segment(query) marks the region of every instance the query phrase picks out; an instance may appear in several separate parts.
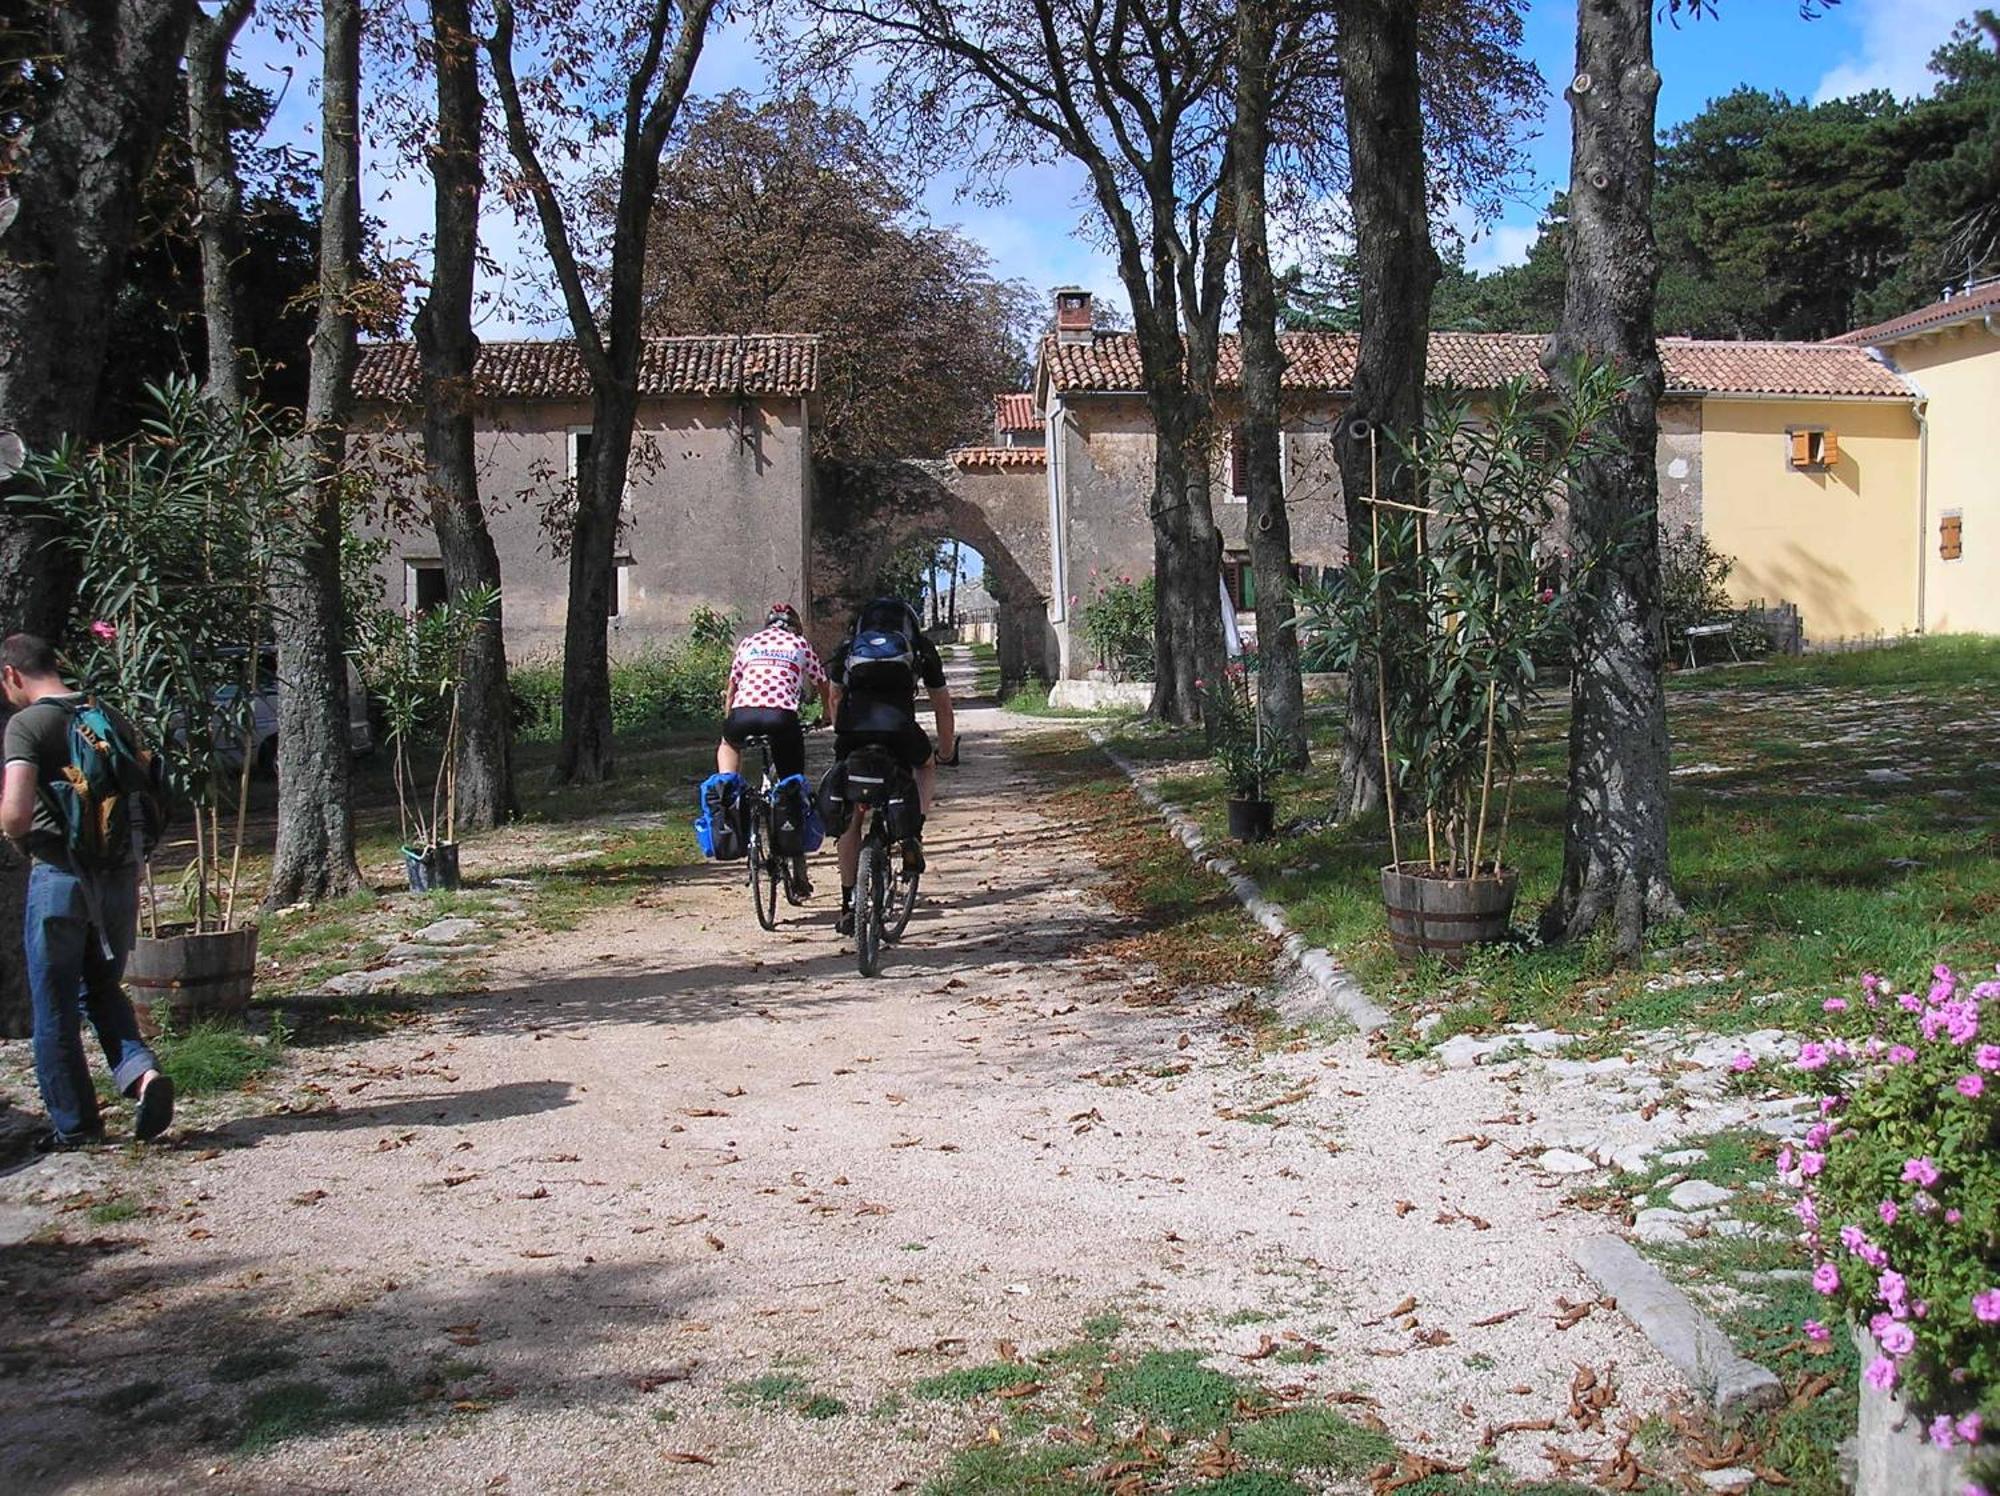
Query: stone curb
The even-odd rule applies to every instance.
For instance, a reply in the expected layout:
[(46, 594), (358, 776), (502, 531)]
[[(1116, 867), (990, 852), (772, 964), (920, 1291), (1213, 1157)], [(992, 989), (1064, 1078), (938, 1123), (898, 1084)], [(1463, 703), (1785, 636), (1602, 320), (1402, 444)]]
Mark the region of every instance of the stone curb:
[(1309, 946), (1288, 925), (1280, 907), (1266, 897), (1259, 886), (1229, 858), (1207, 851), (1205, 835), (1194, 821), (1169, 803), (1139, 777), (1137, 769), (1107, 743), (1100, 729), (1088, 729), (1089, 738), (1126, 777), (1143, 802), (1156, 811), (1201, 866), (1221, 876), (1256, 923), (1280, 942), (1285, 956), (1299, 967), (1334, 1007), (1365, 1033), (1388, 1027), (1391, 1016), (1367, 996), (1356, 980), (1324, 948)]
[(1780, 1380), (1766, 1368), (1741, 1356), (1722, 1330), (1620, 1236), (1599, 1236), (1585, 1241), (1572, 1252), (1574, 1262), (1676, 1368), (1725, 1421), (1733, 1421), (1746, 1412), (1783, 1403), (1786, 1395)]

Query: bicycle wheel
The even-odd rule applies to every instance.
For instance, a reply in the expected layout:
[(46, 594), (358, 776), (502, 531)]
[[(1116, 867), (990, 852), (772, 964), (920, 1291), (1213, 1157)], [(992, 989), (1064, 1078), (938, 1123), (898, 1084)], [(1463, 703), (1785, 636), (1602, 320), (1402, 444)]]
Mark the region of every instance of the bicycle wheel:
[(907, 869), (905, 852), (899, 846), (894, 858), (895, 876), (888, 889), (888, 908), (885, 938), (892, 943), (900, 939), (906, 928), (916, 903), (920, 874)]
[(854, 898), (855, 934), (858, 967), (862, 975), (872, 977), (879, 973), (882, 947), (886, 865), (885, 851), (880, 841), (871, 835), (862, 845)]
[(765, 931), (774, 931), (777, 922), (778, 894), (782, 873), (778, 860), (769, 849), (769, 811), (765, 804), (753, 806), (748, 860), (751, 889), (758, 922)]

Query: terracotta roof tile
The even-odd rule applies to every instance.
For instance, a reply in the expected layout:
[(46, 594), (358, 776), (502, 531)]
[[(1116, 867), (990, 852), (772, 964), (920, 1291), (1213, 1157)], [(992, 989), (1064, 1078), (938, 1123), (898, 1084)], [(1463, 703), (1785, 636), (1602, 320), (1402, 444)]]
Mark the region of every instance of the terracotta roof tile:
[(1044, 425), (1035, 406), (1035, 396), (1030, 392), (1010, 392), (995, 395), (995, 431), (1002, 433), (1031, 433), (1040, 431)]
[[(1910, 398), (1910, 389), (1862, 349), (1829, 344), (1732, 342), (1663, 337), (1660, 344), (1668, 394), (1727, 394)], [(1540, 334), (1439, 332), (1430, 335), (1428, 370), (1433, 381), (1452, 380), (1469, 388), (1491, 388), (1513, 377), (1543, 380), (1539, 359), (1544, 339)], [(1110, 392), (1141, 389), (1137, 339), (1126, 333), (1098, 333), (1091, 344), (1045, 341), (1042, 355), (1058, 390)], [(1355, 334), (1293, 333), (1280, 337), (1288, 361), (1282, 384), (1289, 389), (1334, 392), (1351, 389), (1358, 343)], [(1238, 384), (1242, 366), (1236, 338), (1227, 336), (1220, 351), (1218, 378), (1225, 388)]]
[(1961, 295), (1948, 298), (1895, 318), (1841, 335), (1829, 341), (1838, 345), (1876, 346), (1904, 337), (1935, 330), (1966, 320), (2000, 314), (2000, 280), (1995, 280)]
[[(800, 334), (754, 334), (739, 338), (734, 335), (648, 338), (642, 348), (638, 387), (642, 396), (689, 395), (803, 396), (817, 389), (818, 337)], [(572, 341), (499, 341), (482, 343), (474, 373), (481, 394), (492, 399), (587, 399), (592, 391), (584, 365)], [(362, 346), (353, 383), (358, 401), (406, 405), (417, 399), (420, 369), (416, 348), (410, 343), (375, 343)]]
[(962, 469), (1038, 469), (1046, 467), (1046, 449), (1038, 447), (998, 447), (981, 446), (956, 449), (947, 455), (947, 460), (952, 466)]

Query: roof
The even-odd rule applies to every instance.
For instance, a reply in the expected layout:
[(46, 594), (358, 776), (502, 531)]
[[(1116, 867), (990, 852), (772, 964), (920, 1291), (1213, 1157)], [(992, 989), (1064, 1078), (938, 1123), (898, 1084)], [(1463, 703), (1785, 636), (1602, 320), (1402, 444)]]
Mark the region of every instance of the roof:
[(1960, 295), (1949, 297), (1904, 315), (1841, 335), (1829, 341), (1836, 345), (1877, 346), (1915, 335), (1939, 330), (1960, 322), (2000, 314), (2000, 277)]
[(1013, 447), (977, 446), (957, 449), (947, 454), (947, 461), (958, 469), (1039, 469), (1045, 467), (1047, 459), (1046, 449), (1039, 447)]
[(1043, 422), (1036, 408), (1033, 392), (1010, 392), (995, 395), (995, 430), (1002, 433), (1033, 433), (1042, 430)]
[[(640, 396), (805, 396), (817, 389), (819, 338), (809, 334), (753, 334), (647, 338), (641, 352), (638, 379)], [(474, 366), (478, 392), (486, 398), (528, 400), (589, 398), (592, 388), (582, 359), (573, 341), (484, 341)], [(413, 343), (363, 344), (354, 378), (355, 397), (362, 402), (413, 404), (420, 390), (420, 361)]]
[[(1912, 391), (1862, 348), (1817, 343), (1708, 341), (1683, 338), (1659, 339), (1668, 394), (1737, 395), (1909, 399)], [(1492, 388), (1511, 378), (1545, 379), (1539, 361), (1545, 339), (1542, 334), (1433, 332), (1429, 339), (1428, 374), (1433, 383), (1452, 381), (1469, 388)], [(1142, 389), (1137, 341), (1130, 333), (1098, 332), (1090, 344), (1044, 341), (1041, 366), (1059, 392), (1128, 392)], [(1355, 333), (1281, 333), (1281, 344), (1288, 361), (1282, 382), (1286, 389), (1331, 392), (1351, 390), (1359, 342)], [(1218, 375), (1221, 386), (1235, 386), (1240, 381), (1241, 359), (1235, 336), (1222, 339)]]

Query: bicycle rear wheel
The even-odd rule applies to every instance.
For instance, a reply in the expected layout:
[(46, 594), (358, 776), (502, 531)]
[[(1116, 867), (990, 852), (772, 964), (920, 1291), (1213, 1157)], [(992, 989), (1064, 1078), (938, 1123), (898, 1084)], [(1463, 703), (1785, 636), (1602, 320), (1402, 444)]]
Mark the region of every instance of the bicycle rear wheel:
[(776, 928), (779, 891), (782, 872), (779, 862), (770, 849), (769, 838), (769, 813), (767, 805), (758, 804), (752, 810), (748, 863), (753, 902), (759, 924), (767, 932)]
[(883, 933), (884, 902), (886, 897), (887, 861), (884, 846), (871, 835), (862, 844), (854, 898), (855, 935), (858, 966), (862, 976), (873, 977), (879, 973)]
[(907, 869), (907, 854), (899, 847), (894, 857), (894, 878), (887, 891), (887, 919), (885, 934), (887, 940), (894, 942), (901, 938), (911, 917), (917, 897), (920, 874)]

